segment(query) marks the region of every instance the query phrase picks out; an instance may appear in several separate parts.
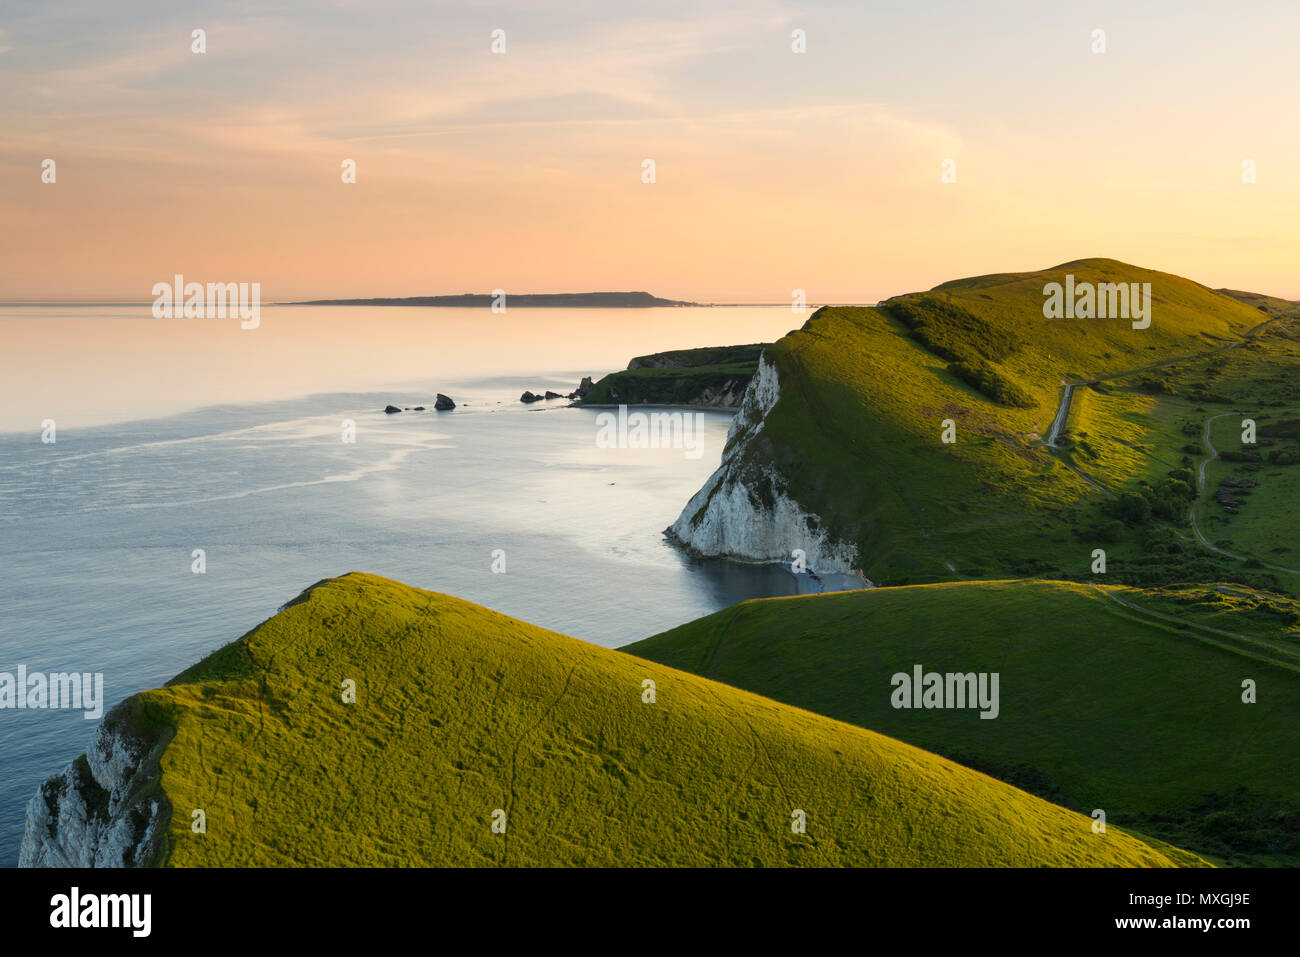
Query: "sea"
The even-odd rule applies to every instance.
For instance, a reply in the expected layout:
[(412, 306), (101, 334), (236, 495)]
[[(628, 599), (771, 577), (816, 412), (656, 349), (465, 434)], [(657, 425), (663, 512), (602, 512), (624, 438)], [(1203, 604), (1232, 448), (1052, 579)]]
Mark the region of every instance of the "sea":
[[(522, 391), (570, 393), (580, 380), (624, 368), (631, 356), (678, 348), (772, 341), (803, 321), (786, 308), (741, 306), (638, 309), (486, 309), (267, 305), (255, 330), (232, 319), (154, 319), (147, 304), (0, 304), (0, 671), (103, 673), (105, 707), (165, 681), (215, 649), (241, 636), (316, 581), (358, 569), (459, 597), (604, 647), (620, 646), (750, 598), (794, 594), (795, 579), (780, 567), (692, 559), (662, 534), (718, 464), (731, 414), (698, 411), (700, 448), (602, 448), (596, 409), (571, 407), (567, 399), (522, 404)], [(77, 710), (0, 709), (0, 866), (15, 866), (28, 802), (40, 783), (86, 749), (96, 725)], [(439, 391), (458, 403), (452, 411), (433, 411)]]

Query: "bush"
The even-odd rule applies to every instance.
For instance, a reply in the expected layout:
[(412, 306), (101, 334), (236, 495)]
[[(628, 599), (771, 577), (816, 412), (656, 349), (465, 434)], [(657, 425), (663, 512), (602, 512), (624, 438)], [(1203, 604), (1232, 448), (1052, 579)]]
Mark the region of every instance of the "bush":
[(933, 295), (922, 295), (891, 301), (884, 308), (907, 327), (912, 336), (933, 353), (952, 362), (967, 362), (979, 357), (995, 361), (1003, 360), (1020, 348), (1020, 342), (987, 321), (946, 299)]
[(1126, 492), (1121, 494), (1112, 506), (1116, 518), (1130, 525), (1143, 525), (1151, 519), (1151, 507), (1146, 497), (1133, 493)]
[(1127, 531), (1123, 522), (1117, 519), (1111, 519), (1100, 523), (1097, 527), (1097, 534), (1100, 541), (1107, 543), (1113, 543), (1122, 539)]
[(975, 359), (964, 362), (954, 362), (948, 366), (948, 371), (993, 401), (1005, 406), (1019, 408), (1034, 408), (1038, 403), (1011, 378), (999, 372), (987, 363)]
[(1141, 390), (1150, 394), (1162, 394), (1173, 395), (1177, 392), (1172, 385), (1163, 379), (1145, 378), (1140, 381), (1139, 386)]

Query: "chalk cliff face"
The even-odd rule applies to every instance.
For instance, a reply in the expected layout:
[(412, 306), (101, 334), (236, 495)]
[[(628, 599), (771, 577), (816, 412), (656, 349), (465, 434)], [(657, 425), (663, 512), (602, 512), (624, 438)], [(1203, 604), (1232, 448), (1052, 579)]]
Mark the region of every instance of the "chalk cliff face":
[(687, 404), (704, 407), (725, 409), (736, 408), (742, 403), (744, 394), (749, 380), (743, 377), (732, 377), (722, 382), (704, 387), (698, 395)]
[(150, 865), (166, 833), (171, 808), (154, 786), (158, 773), (158, 758), (166, 741), (150, 742), (129, 733), (125, 703), (110, 711), (102, 721), (86, 754), (70, 763), (61, 773), (45, 781), (28, 804), (25, 831), (19, 854), (19, 867), (137, 867)]
[(856, 546), (835, 540), (823, 527), (819, 516), (806, 512), (787, 492), (785, 479), (776, 469), (747, 454), (763, 428), (766, 416), (781, 396), (777, 367), (763, 355), (729, 430), (721, 466), (692, 498), (667, 533), (693, 552), (708, 557), (731, 557), (745, 560), (791, 562), (794, 549), (804, 550), (808, 570), (818, 573), (849, 573), (857, 564)]

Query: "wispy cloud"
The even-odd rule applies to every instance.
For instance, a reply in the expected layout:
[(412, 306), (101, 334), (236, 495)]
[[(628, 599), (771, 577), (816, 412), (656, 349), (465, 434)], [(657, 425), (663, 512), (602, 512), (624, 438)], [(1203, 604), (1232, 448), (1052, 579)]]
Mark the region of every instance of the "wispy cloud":
[[(765, 289), (775, 275), (807, 288), (837, 283), (842, 297), (870, 298), (961, 275), (1078, 256), (1128, 235), (1126, 258), (1158, 262), (1173, 235), (1217, 266), (1222, 284), (1246, 284), (1217, 263), (1295, 271), (1259, 237), (1290, 237), (1300, 189), (1300, 134), (1288, 118), (1288, 43), (1300, 27), (1300, 6), (1256, 4), (1249, 18), (1231, 10), (1154, 0), (1141, 15), (1116, 12), (1106, 18), (1113, 54), (1089, 54), (1090, 20), (1043, 22), (1034, 0), (973, 7), (950, 0), (928, 5), (748, 0), (660, 0), (655, 5), (594, 4), (587, 0), (341, 0), (320, 5), (213, 0), (198, 10), (144, 0), (0, 0), (0, 206), (11, 273), (61, 290), (71, 274), (135, 287), (181, 258), (211, 257), (236, 276), (275, 262), (281, 283), (304, 293), (345, 292), (337, 276), (373, 290), (407, 288), (435, 262), (453, 285), (634, 283), (638, 289), (657, 274), (680, 295)], [(1244, 193), (1236, 174), (1243, 156), (1260, 159), (1260, 183)], [(59, 159), (58, 186), (41, 185), (32, 157)], [(1227, 220), (1243, 239), (1229, 258), (1214, 237)], [(344, 188), (337, 172), (343, 157), (357, 160), (359, 184)], [(808, 53), (791, 52), (791, 29), (807, 29)], [(191, 29), (207, 30), (207, 54), (191, 53)], [(940, 184), (942, 160), (957, 160), (957, 183)], [(643, 158), (658, 162), (657, 184), (641, 184)], [(508, 53), (490, 52), (490, 32), (505, 29)], [(864, 261), (880, 285), (859, 285)], [(1211, 150), (1203, 142), (1206, 122), (1218, 131)]]

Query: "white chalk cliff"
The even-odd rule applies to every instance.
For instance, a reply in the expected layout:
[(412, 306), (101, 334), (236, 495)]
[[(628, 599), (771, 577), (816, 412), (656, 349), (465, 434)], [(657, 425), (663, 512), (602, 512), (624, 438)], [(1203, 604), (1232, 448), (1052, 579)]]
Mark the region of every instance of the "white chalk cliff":
[(59, 774), (44, 782), (27, 806), (26, 827), (19, 854), (19, 867), (138, 867), (150, 864), (166, 832), (170, 810), (162, 796), (147, 796), (158, 769), (157, 761), (166, 741), (148, 742), (127, 732), (126, 709), (120, 705), (104, 717), (86, 754), (72, 762)]
[(729, 557), (751, 561), (791, 562), (794, 549), (804, 550), (808, 570), (817, 573), (850, 573), (858, 563), (855, 545), (835, 540), (824, 528), (820, 517), (804, 510), (787, 492), (787, 482), (773, 467), (755, 462), (745, 453), (763, 429), (766, 416), (781, 397), (778, 368), (763, 355), (729, 430), (721, 464), (699, 492), (692, 497), (668, 533), (694, 553), (708, 557)]

